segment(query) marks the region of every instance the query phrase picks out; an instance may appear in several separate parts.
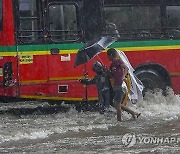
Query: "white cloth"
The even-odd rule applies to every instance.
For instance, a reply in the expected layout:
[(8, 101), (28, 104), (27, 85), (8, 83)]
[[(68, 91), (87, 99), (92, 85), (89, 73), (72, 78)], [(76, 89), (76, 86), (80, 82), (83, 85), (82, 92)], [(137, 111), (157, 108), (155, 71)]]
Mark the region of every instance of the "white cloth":
[(128, 68), (130, 70), (128, 70), (130, 77), (131, 81), (131, 85), (130, 92), (128, 95), (129, 98), (132, 103), (135, 104), (138, 102), (141, 102), (143, 98), (143, 96), (142, 92), (144, 88), (143, 83), (138, 79), (134, 73), (134, 70), (129, 61), (127, 57), (123, 51), (121, 51), (117, 50), (118, 53), (120, 57), (124, 63)]

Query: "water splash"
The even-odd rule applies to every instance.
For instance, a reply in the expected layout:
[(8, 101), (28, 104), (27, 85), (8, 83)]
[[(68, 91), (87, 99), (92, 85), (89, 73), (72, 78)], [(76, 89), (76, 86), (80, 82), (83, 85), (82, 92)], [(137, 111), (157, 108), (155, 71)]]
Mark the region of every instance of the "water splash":
[(149, 91), (146, 95), (142, 103), (138, 105), (139, 109), (143, 114), (146, 117), (176, 117), (180, 115), (180, 95), (175, 95), (172, 89), (168, 89), (167, 92), (167, 96), (162, 95), (162, 91), (161, 90), (153, 92), (151, 92)]

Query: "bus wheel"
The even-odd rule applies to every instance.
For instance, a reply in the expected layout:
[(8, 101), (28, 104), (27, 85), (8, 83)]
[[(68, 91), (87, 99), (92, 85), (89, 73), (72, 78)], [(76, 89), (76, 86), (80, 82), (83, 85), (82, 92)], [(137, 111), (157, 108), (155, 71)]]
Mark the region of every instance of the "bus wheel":
[(156, 71), (152, 70), (141, 70), (139, 71), (138, 71), (135, 73), (138, 78), (140, 79), (144, 86), (145, 87), (143, 91), (143, 95), (145, 95), (145, 91), (146, 92), (150, 90), (154, 91), (156, 89), (162, 89), (164, 93), (166, 86), (166, 85), (163, 79)]

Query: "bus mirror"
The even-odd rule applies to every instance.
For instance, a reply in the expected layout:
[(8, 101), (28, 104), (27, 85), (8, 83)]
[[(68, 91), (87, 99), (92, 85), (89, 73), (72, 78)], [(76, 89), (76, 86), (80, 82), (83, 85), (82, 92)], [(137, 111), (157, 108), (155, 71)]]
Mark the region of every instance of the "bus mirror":
[(55, 55), (59, 54), (60, 50), (57, 48), (52, 48), (51, 50), (50, 48), (51, 55)]

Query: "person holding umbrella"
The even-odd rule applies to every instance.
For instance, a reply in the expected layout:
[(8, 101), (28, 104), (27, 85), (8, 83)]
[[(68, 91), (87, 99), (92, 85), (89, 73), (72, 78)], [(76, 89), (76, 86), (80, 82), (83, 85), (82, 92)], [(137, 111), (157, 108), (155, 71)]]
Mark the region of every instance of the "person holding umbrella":
[(89, 79), (79, 79), (80, 83), (88, 85), (95, 84), (96, 84), (97, 89), (98, 93), (98, 104), (99, 112), (102, 114), (110, 107), (110, 103), (111, 99), (110, 92), (111, 89), (110, 85), (111, 87), (110, 81), (108, 75), (108, 74), (100, 62), (96, 61), (95, 61), (92, 66), (92, 70), (97, 74), (93, 77), (95, 78)]
[[(109, 36), (104, 36), (100, 38), (95, 43), (94, 41), (85, 45), (83, 48), (79, 49), (76, 55), (76, 56), (74, 64), (74, 68), (78, 67), (80, 65), (84, 65), (85, 67), (85, 72), (87, 72), (86, 68), (86, 64), (99, 54), (109, 46), (114, 43), (117, 39), (117, 38)], [(86, 85), (89, 84), (96, 84), (98, 91), (99, 100), (99, 104), (103, 104), (106, 106), (108, 106), (109, 101), (108, 100), (110, 94), (110, 101), (112, 97), (111, 96), (112, 93), (109, 94), (108, 90), (109, 89), (104, 87), (110, 87), (110, 91), (112, 91), (112, 88), (109, 79), (107, 80), (105, 68), (102, 65), (102, 63), (96, 62), (94, 62), (93, 66), (93, 70), (96, 74), (93, 80), (89, 79), (86, 80), (86, 77), (87, 73), (84, 74), (85, 79), (81, 79), (80, 81), (81, 83)], [(87, 86), (85, 86), (85, 90), (86, 102), (88, 99), (88, 94), (87, 96), (88, 90)], [(107, 94), (107, 95), (105, 94), (106, 92)], [(99, 56), (98, 58), (100, 59)], [(112, 105), (111, 101), (110, 102)], [(103, 80), (104, 78), (104, 82)], [(110, 85), (107, 85), (108, 84)]]
[(117, 120), (120, 121), (122, 120), (121, 113), (121, 109), (131, 114), (134, 119), (137, 117), (135, 116), (139, 117), (140, 113), (135, 112), (130, 109), (122, 104), (124, 96), (124, 93), (122, 88), (122, 84), (125, 79), (126, 76), (128, 72), (128, 68), (121, 59), (121, 58), (118, 57), (117, 52), (114, 48), (110, 48), (109, 50), (108, 48), (107, 55), (109, 60), (113, 62), (111, 63), (110, 68), (110, 74), (114, 82), (113, 91), (114, 107), (116, 108), (117, 114)]

